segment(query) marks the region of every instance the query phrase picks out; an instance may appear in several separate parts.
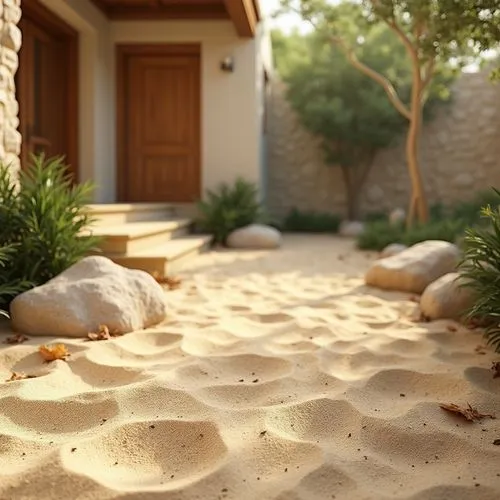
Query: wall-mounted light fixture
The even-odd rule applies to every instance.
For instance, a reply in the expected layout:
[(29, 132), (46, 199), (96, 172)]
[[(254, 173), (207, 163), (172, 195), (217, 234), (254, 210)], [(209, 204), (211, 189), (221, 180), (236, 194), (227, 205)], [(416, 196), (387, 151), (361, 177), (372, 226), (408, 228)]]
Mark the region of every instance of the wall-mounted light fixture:
[(220, 66), (221, 70), (225, 72), (231, 73), (234, 72), (234, 60), (232, 56), (227, 56), (221, 61)]

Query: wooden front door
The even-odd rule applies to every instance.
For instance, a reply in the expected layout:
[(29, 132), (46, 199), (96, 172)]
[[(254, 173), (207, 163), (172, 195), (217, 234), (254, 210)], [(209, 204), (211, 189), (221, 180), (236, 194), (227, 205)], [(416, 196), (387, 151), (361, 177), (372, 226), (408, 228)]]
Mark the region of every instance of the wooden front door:
[(200, 195), (200, 51), (198, 45), (161, 45), (145, 46), (118, 46), (118, 101), (117, 105), (118, 119), (118, 190), (121, 201), (132, 202), (193, 202), (198, 200)]
[(19, 24), (22, 34), (22, 45), (19, 55), (19, 67), (16, 77), (16, 91), (19, 104), (20, 130), (22, 135), (21, 164), (24, 169), (29, 162), (31, 154), (45, 153), (46, 157), (63, 156), (76, 180), (77, 171), (77, 34), (62, 21), (34, 0), (23, 0), (23, 14)]

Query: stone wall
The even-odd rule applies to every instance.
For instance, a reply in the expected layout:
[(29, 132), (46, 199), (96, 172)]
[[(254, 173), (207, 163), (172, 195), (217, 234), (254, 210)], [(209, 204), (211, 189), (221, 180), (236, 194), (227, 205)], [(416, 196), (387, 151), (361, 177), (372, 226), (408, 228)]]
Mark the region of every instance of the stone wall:
[(20, 165), (19, 158), (21, 143), (21, 136), (17, 129), (19, 125), (18, 112), (18, 104), (16, 98), (14, 76), (18, 67), (18, 52), (21, 46), (21, 32), (17, 25), (21, 17), (21, 0), (0, 0), (0, 161), (12, 167), (13, 176), (18, 170)]
[[(471, 198), (474, 193), (494, 186), (500, 188), (500, 84), (495, 85), (488, 81), (488, 72), (464, 74), (455, 85), (452, 102), (442, 107), (431, 122), (424, 126), (421, 148), (421, 160), (422, 172), (430, 203), (441, 201), (446, 204)], [(294, 206), (302, 210), (312, 210), (345, 214), (346, 195), (339, 169), (324, 165), (321, 149), (317, 140), (304, 130), (285, 98), (285, 85), (279, 81), (274, 81), (269, 102), (268, 145), (268, 208), (273, 215), (280, 217), (284, 215)], [(397, 207), (406, 207), (409, 199), (410, 183), (406, 167), (404, 148), (404, 136), (391, 148), (380, 152), (377, 156), (362, 194), (361, 205), (363, 212), (387, 211)]]

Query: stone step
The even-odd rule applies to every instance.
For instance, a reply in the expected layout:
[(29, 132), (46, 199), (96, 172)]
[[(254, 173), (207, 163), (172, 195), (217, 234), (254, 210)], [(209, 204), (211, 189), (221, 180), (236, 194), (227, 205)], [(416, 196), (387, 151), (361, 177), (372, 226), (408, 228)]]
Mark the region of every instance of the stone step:
[(161, 221), (171, 218), (176, 212), (175, 208), (172, 204), (166, 203), (111, 203), (107, 204), (91, 204), (87, 206), (93, 218), (97, 219), (96, 226), (107, 225), (121, 224), (129, 222), (150, 221)]
[(191, 219), (170, 219), (172, 220), (158, 221), (128, 222), (127, 223), (104, 225), (97, 225), (90, 229), (91, 233), (102, 238), (99, 247), (105, 255), (126, 255), (150, 248), (188, 233), (189, 227), (191, 223)]
[(116, 255), (108, 254), (107, 256), (118, 264), (131, 269), (141, 269), (159, 278), (176, 273), (188, 266), (191, 259), (208, 249), (212, 241), (213, 237), (208, 235), (187, 235), (181, 238), (178, 238), (132, 253), (125, 255)]

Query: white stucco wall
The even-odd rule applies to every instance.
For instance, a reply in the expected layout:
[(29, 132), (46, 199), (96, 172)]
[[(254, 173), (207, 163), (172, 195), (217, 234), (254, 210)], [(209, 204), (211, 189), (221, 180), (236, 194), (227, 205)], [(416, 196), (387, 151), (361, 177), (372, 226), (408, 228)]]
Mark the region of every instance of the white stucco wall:
[[(253, 40), (239, 38), (231, 21), (110, 21), (88, 0), (42, 0), (43, 3), (80, 32), (80, 180), (94, 179), (97, 184), (95, 202), (111, 202), (116, 200), (116, 131), (115, 45), (121, 43), (201, 43), (201, 87), (202, 109), (201, 123), (202, 143), (202, 192), (214, 188), (221, 182), (232, 182), (238, 175), (261, 186), (261, 164), (262, 62), (258, 56), (261, 45), (261, 33)], [(220, 61), (227, 56), (233, 56), (236, 70), (229, 74), (220, 70)]]

